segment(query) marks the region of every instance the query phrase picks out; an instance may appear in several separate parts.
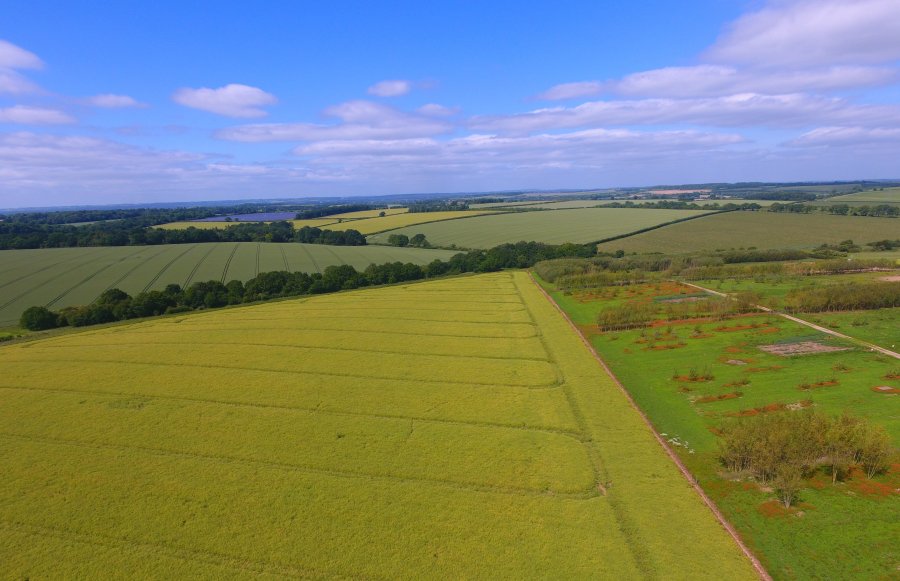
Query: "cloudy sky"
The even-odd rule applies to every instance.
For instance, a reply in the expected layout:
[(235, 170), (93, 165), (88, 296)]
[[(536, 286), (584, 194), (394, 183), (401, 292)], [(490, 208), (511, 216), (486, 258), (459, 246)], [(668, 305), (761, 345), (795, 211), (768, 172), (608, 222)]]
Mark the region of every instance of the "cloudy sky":
[(0, 207), (190, 200), (598, 187), (716, 181), (758, 181), (900, 178), (900, 0), (708, 0), (624, 2), (425, 2), (103, 2), (31, 0), (5, 4), (0, 22)]

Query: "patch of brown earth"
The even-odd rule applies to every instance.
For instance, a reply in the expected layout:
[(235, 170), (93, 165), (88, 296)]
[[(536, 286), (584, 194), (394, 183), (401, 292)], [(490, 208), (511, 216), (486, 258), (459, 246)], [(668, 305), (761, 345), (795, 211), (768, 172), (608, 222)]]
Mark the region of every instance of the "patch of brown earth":
[(888, 394), (896, 394), (900, 393), (900, 389), (887, 386), (876, 386), (871, 388), (871, 390), (877, 393)]
[(788, 356), (835, 352), (848, 350), (850, 348), (826, 345), (817, 341), (801, 341), (792, 343), (779, 343), (768, 345), (762, 345), (758, 346), (759, 349), (770, 354), (786, 357)]
[(742, 392), (732, 392), (728, 393), (719, 395), (710, 395), (701, 397), (694, 400), (695, 404), (709, 403), (719, 401), (739, 398), (743, 395)]

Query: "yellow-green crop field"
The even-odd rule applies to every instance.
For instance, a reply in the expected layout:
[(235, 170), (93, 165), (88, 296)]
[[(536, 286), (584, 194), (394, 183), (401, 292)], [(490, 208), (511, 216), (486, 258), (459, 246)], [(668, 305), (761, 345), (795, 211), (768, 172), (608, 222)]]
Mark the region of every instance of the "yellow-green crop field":
[(0, 347), (0, 466), (0, 562), (6, 578), (244, 578), (248, 577), (738, 579), (754, 577), (749, 564), (571, 328), (524, 272), (474, 276), (344, 293), (113, 326)]
[[(198, 221), (180, 221), (160, 225), (156, 228), (171, 230), (185, 230), (189, 228), (206, 229), (223, 229), (238, 225), (260, 223), (258, 222), (244, 221), (222, 222)], [(298, 229), (304, 227), (311, 227), (322, 228), (338, 221), (332, 217), (324, 218), (297, 220), (288, 220)]]
[(333, 224), (327, 229), (334, 230), (341, 230), (354, 229), (365, 235), (377, 233), (404, 227), (433, 222), (466, 218), (487, 214), (493, 212), (487, 211), (460, 210), (460, 211), (425, 212), (415, 213), (403, 213), (389, 214), (383, 217), (376, 217), (344, 221), (338, 224)]
[(404, 207), (399, 207), (397, 208), (378, 209), (370, 210), (364, 210), (352, 212), (347, 212), (330, 215), (324, 218), (328, 220), (332, 223), (338, 221), (335, 219), (360, 219), (382, 217), (379, 215), (383, 212), (387, 216), (408, 213), (408, 208)]

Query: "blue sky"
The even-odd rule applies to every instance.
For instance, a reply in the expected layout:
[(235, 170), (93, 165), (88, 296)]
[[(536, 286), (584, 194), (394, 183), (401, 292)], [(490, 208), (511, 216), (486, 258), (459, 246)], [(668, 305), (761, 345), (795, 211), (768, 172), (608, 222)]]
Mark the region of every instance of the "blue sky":
[(259, 3), (255, 5), (217, 2), (36, 2), (7, 3), (0, 21), (0, 207), (215, 199), (597, 187), (714, 181), (900, 178), (900, 4), (895, 0), (704, 0), (685, 2), (424, 3), (420, 2)]

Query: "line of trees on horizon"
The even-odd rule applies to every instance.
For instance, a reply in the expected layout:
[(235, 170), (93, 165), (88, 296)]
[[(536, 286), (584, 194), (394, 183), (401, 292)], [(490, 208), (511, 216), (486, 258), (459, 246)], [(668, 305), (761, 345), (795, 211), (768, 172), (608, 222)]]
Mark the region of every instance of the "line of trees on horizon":
[(145, 291), (133, 297), (119, 289), (107, 289), (93, 304), (52, 311), (44, 306), (34, 306), (24, 310), (19, 323), (24, 328), (35, 331), (67, 326), (80, 327), (130, 319), (193, 311), (292, 296), (320, 294), (467, 273), (493, 272), (506, 268), (527, 268), (542, 260), (565, 257), (587, 257), (596, 254), (596, 246), (571, 244), (551, 245), (534, 242), (520, 242), (455, 255), (446, 261), (435, 260), (425, 265), (396, 262), (370, 266), (361, 272), (349, 265), (329, 266), (321, 273), (277, 271), (260, 273), (245, 283), (239, 280), (197, 282), (184, 289), (176, 284), (170, 284), (161, 291)]

